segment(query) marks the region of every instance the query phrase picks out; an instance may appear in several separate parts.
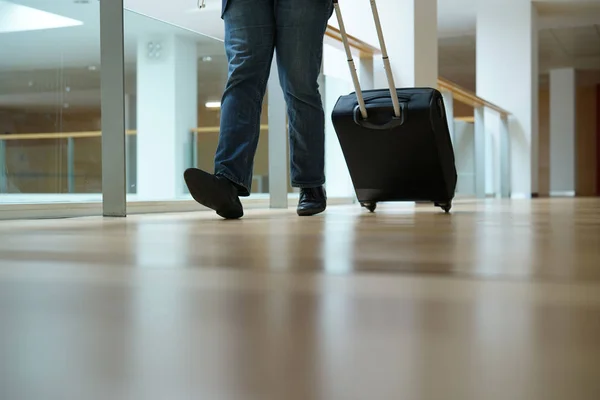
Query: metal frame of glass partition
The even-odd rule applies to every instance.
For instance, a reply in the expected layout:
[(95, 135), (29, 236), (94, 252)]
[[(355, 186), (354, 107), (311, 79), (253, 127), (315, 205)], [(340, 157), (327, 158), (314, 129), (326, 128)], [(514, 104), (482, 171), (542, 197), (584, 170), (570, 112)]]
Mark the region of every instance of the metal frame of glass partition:
[(111, 1), (100, 1), (101, 84), (102, 164), (102, 203), (104, 216), (123, 217), (127, 215), (126, 159), (125, 102), (124, 71), (125, 67), (124, 54), (124, 8), (123, 0), (113, 0)]

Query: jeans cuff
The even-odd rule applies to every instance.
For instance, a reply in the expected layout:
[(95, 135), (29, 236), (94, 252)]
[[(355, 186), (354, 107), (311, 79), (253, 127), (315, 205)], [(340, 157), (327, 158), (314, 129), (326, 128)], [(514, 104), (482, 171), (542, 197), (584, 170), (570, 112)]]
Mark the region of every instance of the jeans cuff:
[(228, 179), (236, 188), (238, 192), (238, 196), (241, 197), (246, 197), (250, 196), (250, 193), (249, 188), (238, 180), (234, 178), (230, 175), (226, 173), (217, 173), (214, 175), (219, 176)]
[(322, 186), (325, 184), (325, 179), (319, 180), (321, 181), (310, 183), (306, 183), (292, 182), (292, 187), (297, 188), (314, 188)]

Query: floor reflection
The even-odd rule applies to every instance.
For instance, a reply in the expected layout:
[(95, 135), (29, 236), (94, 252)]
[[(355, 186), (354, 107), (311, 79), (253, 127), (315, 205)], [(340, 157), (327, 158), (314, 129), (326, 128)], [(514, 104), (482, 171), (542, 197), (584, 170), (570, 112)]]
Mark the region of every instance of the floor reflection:
[(456, 215), (442, 215), (432, 207), (400, 208), (384, 204), (375, 215), (354, 207), (340, 207), (316, 218), (298, 219), (292, 211), (251, 211), (245, 220), (233, 223), (216, 220), (209, 213), (163, 216), (136, 216), (123, 220), (89, 219), (27, 223), (25, 229), (13, 223), (0, 228), (0, 400), (59, 399), (178, 399), (201, 398), (234, 400), (379, 399), (571, 399), (594, 400), (600, 398), (600, 269), (600, 200), (573, 201), (491, 202), (457, 205)]

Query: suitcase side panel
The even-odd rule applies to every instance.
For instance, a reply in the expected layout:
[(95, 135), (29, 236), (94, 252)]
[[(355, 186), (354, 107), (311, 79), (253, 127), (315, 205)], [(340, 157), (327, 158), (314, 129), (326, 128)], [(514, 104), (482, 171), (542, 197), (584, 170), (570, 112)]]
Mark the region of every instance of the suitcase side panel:
[(450, 134), (443, 97), (440, 92), (436, 90), (432, 96), (430, 108), (431, 110), (431, 118), (432, 128), (435, 134), (438, 150), (438, 154), (441, 166), (442, 173), (444, 177), (444, 181), (446, 186), (447, 200), (452, 200), (455, 195), (457, 180), (457, 173), (455, 163), (455, 156)]
[[(353, 110), (356, 106), (356, 97), (351, 94), (340, 98), (334, 109), (332, 118), (358, 197), (360, 201), (406, 201), (423, 200), (444, 201), (448, 199), (448, 191), (439, 157), (438, 145), (431, 117), (431, 89), (417, 89), (398, 89), (399, 100), (407, 105), (407, 118), (402, 126), (387, 130), (371, 130), (356, 124), (353, 117)], [(364, 97), (367, 102), (388, 100), (391, 111), (391, 100), (387, 90), (365, 91)]]

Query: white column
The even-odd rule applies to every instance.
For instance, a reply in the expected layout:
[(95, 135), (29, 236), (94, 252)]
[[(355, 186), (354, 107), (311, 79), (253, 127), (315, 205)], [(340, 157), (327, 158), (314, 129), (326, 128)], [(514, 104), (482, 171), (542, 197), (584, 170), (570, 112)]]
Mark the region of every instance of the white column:
[(455, 140), (455, 134), (454, 113), (454, 109), (453, 105), (454, 105), (453, 93), (447, 90), (442, 91), (448, 126), (450, 133), (450, 137), (453, 144)]
[(195, 41), (175, 36), (160, 36), (141, 39), (138, 44), (137, 92), (137, 193), (139, 198), (145, 200), (162, 200), (180, 197), (184, 192), (183, 171), (191, 165), (192, 137), (190, 130), (198, 125), (197, 84), (197, 49)]
[(363, 90), (369, 90), (375, 88), (375, 79), (374, 60), (372, 56), (361, 56), (358, 61), (358, 68), (359, 79), (361, 86)]
[(456, 121), (455, 128), (455, 137), (454, 146), (457, 174), (458, 174), (457, 193), (470, 196), (475, 194), (475, 171), (474, 130), (474, 124), (462, 121)]
[(287, 138), (288, 132), (287, 128), (286, 105), (285, 99), (280, 85), (276, 57), (274, 57), (268, 82), (268, 126), (269, 131), (268, 140), (269, 168), (269, 182), (270, 208), (288, 208), (288, 174), (289, 166), (287, 154)]
[(486, 170), (486, 140), (485, 115), (485, 107), (477, 107), (474, 111), (475, 116), (474, 151), (474, 156), (475, 164), (474, 168), (475, 180), (475, 193), (477, 198), (486, 198), (486, 179), (487, 175)]
[(510, 121), (511, 167), (511, 192), (514, 197), (530, 197), (537, 189), (538, 85), (537, 11), (531, 2), (520, 0), (478, 0), (477, 21), (477, 95), (511, 112), (513, 116)]
[(572, 68), (550, 70), (550, 195), (574, 195), (575, 191), (575, 143), (576, 121), (576, 71)]
[(437, 87), (438, 73), (438, 41), (437, 18), (437, 0), (378, 0), (377, 4), (380, 12), (380, 18), (397, 87), (407, 87), (420, 86)]
[(505, 115), (500, 117), (500, 131), (499, 135), (500, 145), (500, 196), (503, 198), (511, 198), (511, 188), (510, 181), (511, 177), (510, 160), (510, 145), (509, 122), (509, 117)]
[(501, 149), (500, 144), (500, 114), (490, 108), (484, 107), (485, 142), (486, 182), (486, 196), (499, 196), (500, 190), (500, 163), (501, 157), (500, 153)]

